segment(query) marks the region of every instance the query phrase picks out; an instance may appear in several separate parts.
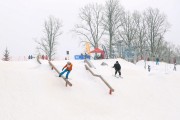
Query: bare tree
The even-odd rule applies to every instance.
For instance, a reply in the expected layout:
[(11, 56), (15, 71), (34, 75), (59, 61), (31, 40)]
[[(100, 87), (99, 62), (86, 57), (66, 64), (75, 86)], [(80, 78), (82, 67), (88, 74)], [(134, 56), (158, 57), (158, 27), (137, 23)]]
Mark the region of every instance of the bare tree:
[(119, 39), (122, 39), (126, 46), (127, 46), (128, 50), (132, 49), (133, 46), (133, 50), (134, 49), (135, 49), (134, 47), (136, 47), (135, 43), (136, 45), (136, 42), (135, 42), (137, 35), (137, 27), (134, 20), (133, 21), (133, 17), (131, 13), (130, 12), (126, 12), (123, 17), (124, 17), (124, 21), (122, 25), (121, 29), (119, 29), (119, 33), (118, 36), (119, 34)]
[(177, 61), (180, 60), (179, 57), (180, 59), (180, 47), (179, 46), (175, 46), (175, 45), (169, 42), (165, 41), (161, 41), (160, 45), (159, 46), (157, 52), (158, 50), (157, 54), (161, 60), (162, 59), (164, 60), (162, 61), (169, 62), (175, 62), (173, 61), (172, 60), (176, 59)]
[[(175, 47), (172, 43), (166, 42), (166, 48), (164, 52), (163, 57), (165, 61), (170, 63), (171, 62), (171, 58), (173, 58), (174, 54), (174, 49)], [(162, 51), (161, 49), (160, 53)]]
[(157, 53), (159, 57), (160, 58), (164, 60), (165, 58), (166, 55), (167, 57), (166, 53), (167, 55), (168, 43), (169, 42), (163, 41), (162, 40), (158, 48), (158, 53)]
[(108, 45), (109, 52), (109, 56), (112, 57), (112, 49), (113, 43), (114, 45), (116, 41), (117, 43), (116, 36), (117, 36), (119, 27), (121, 27), (123, 22), (123, 17), (122, 17), (124, 13), (124, 8), (120, 5), (118, 0), (110, 0), (106, 1), (105, 7), (104, 16), (103, 24), (107, 34), (108, 34), (109, 39), (108, 40), (106, 44)]
[(39, 46), (38, 49), (42, 50), (49, 58), (50, 62), (52, 60), (56, 52), (56, 48), (55, 47), (57, 44), (58, 37), (62, 34), (62, 31), (60, 31), (61, 26), (62, 28), (62, 23), (59, 21), (60, 20), (52, 16), (51, 15), (48, 19), (48, 20), (45, 21), (44, 26), (44, 31), (43, 29), (44, 34), (43, 38), (39, 41), (36, 42), (40, 45)]
[(157, 58), (157, 51), (160, 44), (163, 39), (164, 41), (164, 34), (168, 31), (169, 27), (169, 25), (167, 21), (167, 19), (165, 15), (160, 13), (158, 9), (154, 9), (150, 8), (145, 11), (144, 12), (145, 23), (147, 27), (147, 31), (146, 38), (147, 38), (149, 47), (150, 47), (151, 57), (152, 58), (156, 56)]
[(84, 7), (80, 9), (79, 17), (81, 21), (80, 23), (75, 25), (75, 27), (73, 31), (78, 35), (79, 35), (82, 40), (81, 42), (87, 42), (87, 41), (95, 48), (97, 48), (99, 45), (99, 43), (104, 33), (104, 30), (102, 25), (103, 15), (103, 7), (101, 5), (95, 4), (89, 4)]
[(136, 29), (137, 30), (136, 33), (136, 40), (137, 38), (136, 43), (136, 48), (138, 52), (137, 54), (139, 58), (140, 55), (141, 59), (142, 59), (142, 58), (145, 54), (144, 52), (148, 50), (148, 48), (146, 48), (146, 40), (147, 42), (146, 35), (146, 27), (143, 16), (142, 16), (140, 12), (136, 11), (133, 13), (133, 19), (135, 23)]
[(179, 64), (180, 64), (180, 45), (178, 45), (177, 47), (176, 45), (175, 51), (175, 55), (176, 63)]
[(176, 45), (175, 51), (175, 55), (179, 57), (180, 57), (180, 45), (178, 45), (177, 47)]

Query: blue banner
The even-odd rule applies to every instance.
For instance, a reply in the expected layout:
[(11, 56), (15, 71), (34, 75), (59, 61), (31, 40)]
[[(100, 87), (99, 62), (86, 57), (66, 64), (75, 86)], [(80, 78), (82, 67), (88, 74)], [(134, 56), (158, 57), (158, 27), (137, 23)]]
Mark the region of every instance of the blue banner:
[(90, 59), (90, 56), (88, 55), (76, 55), (74, 56), (75, 60), (79, 60)]

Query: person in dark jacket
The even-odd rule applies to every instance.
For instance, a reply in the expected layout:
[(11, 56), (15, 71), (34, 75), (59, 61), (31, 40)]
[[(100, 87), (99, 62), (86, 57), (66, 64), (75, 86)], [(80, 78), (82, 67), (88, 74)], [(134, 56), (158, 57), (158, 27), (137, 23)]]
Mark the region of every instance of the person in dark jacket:
[(121, 66), (117, 60), (113, 67), (114, 69), (115, 67), (115, 77), (118, 71), (120, 78), (121, 76)]
[(174, 63), (174, 67), (173, 70), (176, 71), (176, 63)]

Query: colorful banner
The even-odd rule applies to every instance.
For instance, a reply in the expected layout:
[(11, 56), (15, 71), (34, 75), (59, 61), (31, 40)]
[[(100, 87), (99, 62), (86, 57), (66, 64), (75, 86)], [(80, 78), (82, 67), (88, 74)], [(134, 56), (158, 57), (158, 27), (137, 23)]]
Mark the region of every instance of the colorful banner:
[(79, 60), (90, 59), (90, 56), (88, 55), (76, 55), (74, 56), (75, 60)]
[(86, 52), (89, 56), (90, 52), (90, 43), (88, 42), (87, 41), (85, 47), (86, 45)]

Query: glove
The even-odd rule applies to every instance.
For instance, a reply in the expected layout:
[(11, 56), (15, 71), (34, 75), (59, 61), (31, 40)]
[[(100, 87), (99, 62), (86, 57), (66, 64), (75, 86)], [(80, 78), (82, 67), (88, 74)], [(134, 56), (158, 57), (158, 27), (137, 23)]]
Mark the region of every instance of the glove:
[(62, 72), (64, 69), (63, 67)]

